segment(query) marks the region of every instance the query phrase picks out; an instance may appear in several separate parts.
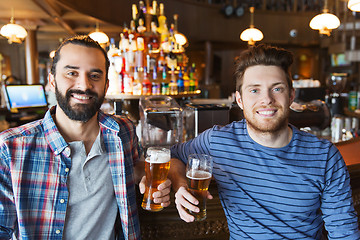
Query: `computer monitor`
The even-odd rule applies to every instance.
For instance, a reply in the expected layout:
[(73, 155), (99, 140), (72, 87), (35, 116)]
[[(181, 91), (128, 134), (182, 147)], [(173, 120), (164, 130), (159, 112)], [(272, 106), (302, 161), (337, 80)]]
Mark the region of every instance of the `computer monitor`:
[(47, 108), (48, 104), (45, 92), (43, 85), (5, 85), (3, 91), (5, 95), (5, 100), (8, 108), (10, 112), (14, 112), (15, 113), (22, 109), (29, 111), (42, 109)]

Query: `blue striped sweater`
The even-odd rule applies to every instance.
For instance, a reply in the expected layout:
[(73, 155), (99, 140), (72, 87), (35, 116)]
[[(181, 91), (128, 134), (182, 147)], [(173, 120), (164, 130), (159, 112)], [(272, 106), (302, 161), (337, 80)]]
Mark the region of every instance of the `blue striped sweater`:
[(213, 156), (214, 162), (213, 176), (217, 182), (220, 199), (226, 216), (230, 233), (230, 239), (267, 239), (321, 239), (323, 221), (329, 234), (329, 239), (360, 239), (357, 222), (357, 216), (353, 206), (351, 195), (349, 174), (341, 154), (332, 143), (305, 132), (299, 130), (292, 126), (293, 132), (292, 140), (287, 146), (280, 148), (271, 148), (262, 146), (251, 139), (247, 133), (246, 119), (223, 127), (217, 126), (207, 130), (194, 139), (172, 147), (172, 156), (181, 159), (185, 164), (188, 154), (193, 153), (205, 153)]

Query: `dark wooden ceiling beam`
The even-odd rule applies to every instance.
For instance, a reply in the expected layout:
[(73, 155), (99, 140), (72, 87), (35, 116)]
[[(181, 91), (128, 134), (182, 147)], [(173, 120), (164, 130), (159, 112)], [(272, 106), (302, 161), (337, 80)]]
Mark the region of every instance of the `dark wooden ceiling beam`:
[(53, 1), (45, 0), (32, 0), (34, 3), (48, 15), (49, 15), (52, 21), (56, 24), (63, 28), (68, 34), (72, 35), (76, 35), (76, 33), (72, 27), (65, 21), (62, 19), (62, 15), (61, 10)]

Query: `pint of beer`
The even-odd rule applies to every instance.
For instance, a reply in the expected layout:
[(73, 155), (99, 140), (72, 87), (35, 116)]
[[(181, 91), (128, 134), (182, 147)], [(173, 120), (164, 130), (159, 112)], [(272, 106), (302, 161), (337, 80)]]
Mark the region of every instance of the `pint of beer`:
[(207, 193), (209, 185), (211, 180), (212, 174), (213, 161), (211, 156), (203, 154), (190, 154), (186, 168), (186, 174), (188, 187), (188, 191), (200, 202), (197, 206), (200, 210), (198, 213), (188, 210), (189, 213), (195, 217), (195, 221), (201, 221), (206, 219), (206, 207)]
[(146, 154), (145, 162), (145, 166), (146, 180), (145, 187), (146, 187), (142, 203), (141, 205), (143, 209), (155, 212), (160, 211), (164, 208), (158, 203), (154, 203), (152, 194), (157, 191), (157, 187), (163, 182), (167, 179), (168, 172), (170, 167), (170, 151), (168, 148), (158, 147), (149, 147)]

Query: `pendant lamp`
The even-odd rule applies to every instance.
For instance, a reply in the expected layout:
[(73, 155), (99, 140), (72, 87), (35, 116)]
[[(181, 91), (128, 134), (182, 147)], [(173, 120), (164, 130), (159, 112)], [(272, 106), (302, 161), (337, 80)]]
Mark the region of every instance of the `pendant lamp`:
[(254, 45), (256, 41), (261, 41), (263, 38), (263, 33), (258, 29), (254, 27), (254, 7), (250, 7), (250, 13), (251, 17), (250, 22), (250, 27), (242, 32), (240, 36), (240, 39), (243, 41), (247, 41), (249, 45)]

